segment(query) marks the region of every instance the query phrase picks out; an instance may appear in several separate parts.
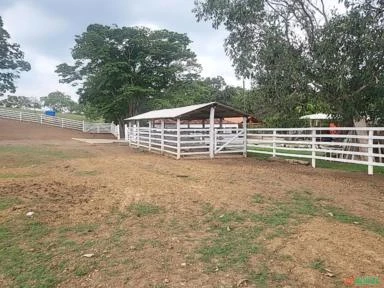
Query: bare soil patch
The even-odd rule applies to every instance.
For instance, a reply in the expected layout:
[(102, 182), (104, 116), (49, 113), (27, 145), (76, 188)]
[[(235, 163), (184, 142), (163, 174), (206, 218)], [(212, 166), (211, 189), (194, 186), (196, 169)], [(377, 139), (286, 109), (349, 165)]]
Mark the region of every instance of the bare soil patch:
[(41, 125), (37, 123), (26, 122), (22, 122), (13, 120), (1, 119), (0, 117), (0, 141), (4, 143), (6, 141), (10, 142), (15, 141), (23, 141), (23, 143), (27, 143), (36, 141), (45, 143), (59, 140), (63, 141), (69, 141), (73, 138), (99, 138), (114, 139), (114, 136), (110, 134), (96, 134), (84, 133), (79, 131), (67, 129), (51, 126), (45, 125)]
[[(22, 136), (12, 144), (6, 141), (13, 137), (0, 135), (7, 145), (0, 145), (0, 230), (0, 284), (4, 287), (279, 287), (343, 287), (345, 277), (375, 276), (383, 278), (384, 262), (384, 177), (380, 175), (369, 176), (362, 173), (351, 173), (249, 159), (183, 160), (178, 161), (157, 155), (138, 151), (122, 145), (89, 145), (84, 143), (70, 142), (63, 136), (28, 141), (36, 136)], [(36, 212), (30, 219), (24, 215), (29, 211)], [(83, 254), (94, 254), (89, 259)], [(34, 161), (25, 161), (29, 157)]]

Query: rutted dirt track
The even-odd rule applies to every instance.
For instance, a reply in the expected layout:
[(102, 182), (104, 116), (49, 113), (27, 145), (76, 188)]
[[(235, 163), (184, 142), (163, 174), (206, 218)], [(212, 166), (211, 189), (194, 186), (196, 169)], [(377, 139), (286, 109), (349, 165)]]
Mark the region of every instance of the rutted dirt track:
[[(384, 177), (380, 175), (369, 176), (362, 173), (352, 173), (250, 159), (185, 160), (177, 161), (166, 157), (133, 150), (123, 145), (90, 145), (69, 140), (81, 133), (51, 127), (47, 130), (36, 125), (0, 120), (0, 147), (6, 150), (4, 158), (0, 158), (0, 195), (1, 199), (17, 198), (18, 202), (0, 211), (0, 224), (20, 220), (29, 210), (36, 213), (35, 219), (54, 230), (43, 237), (44, 249), (53, 254), (50, 268), (60, 272), (60, 281), (54, 284), (63, 287), (248, 287), (323, 287), (344, 287), (343, 279), (350, 276), (378, 276), (383, 282), (384, 272)], [(288, 210), (291, 218), (283, 225), (274, 218), (255, 217), (276, 209), (285, 209), (293, 203), (293, 195), (301, 195), (299, 205), (277, 214), (282, 218)], [(146, 217), (129, 211), (134, 203), (149, 203), (161, 208)], [(46, 148), (51, 158), (26, 163), (19, 153), (42, 152)], [(0, 287), (13, 286), (16, 282), (0, 264)], [(79, 246), (78, 250), (64, 250), (56, 240), (64, 237)], [(329, 206), (336, 207), (359, 220), (349, 222), (330, 211)], [(209, 250), (209, 262), (202, 260), (202, 246), (216, 247), (223, 240), (228, 241), (218, 249)], [(240, 243), (230, 235), (242, 235), (240, 231), (247, 231), (244, 235), (248, 242)], [(261, 232), (252, 238), (249, 233), (249, 225), (255, 225)], [(81, 227), (92, 224), (92, 228), (72, 230), (64, 227)], [(247, 244), (257, 242), (257, 250), (248, 249)], [(90, 252), (94, 258), (84, 260), (81, 255)], [(226, 222), (226, 215), (239, 215), (230, 219)], [(59, 262), (68, 263), (58, 270)], [(249, 251), (244, 255), (237, 250)], [(19, 125), (16, 129), (10, 125)], [(22, 135), (14, 131), (23, 131)], [(233, 257), (239, 254), (242, 258)]]

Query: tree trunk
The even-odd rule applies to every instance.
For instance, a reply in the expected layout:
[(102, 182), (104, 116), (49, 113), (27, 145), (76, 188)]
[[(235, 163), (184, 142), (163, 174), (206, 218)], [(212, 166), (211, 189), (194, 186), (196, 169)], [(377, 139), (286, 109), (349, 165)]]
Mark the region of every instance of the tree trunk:
[(125, 137), (125, 122), (123, 118), (119, 118), (118, 123), (119, 127), (120, 139), (124, 139)]

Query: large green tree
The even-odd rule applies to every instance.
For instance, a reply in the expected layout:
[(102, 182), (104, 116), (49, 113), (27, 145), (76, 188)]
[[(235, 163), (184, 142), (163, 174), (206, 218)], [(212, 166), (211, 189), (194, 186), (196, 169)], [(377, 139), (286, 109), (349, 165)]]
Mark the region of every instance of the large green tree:
[(342, 116), (350, 125), (354, 120), (365, 119), (370, 119), (375, 125), (384, 120), (384, 25), (384, 3), (380, 1), (354, 1), (347, 3), (347, 12), (343, 15), (336, 16), (318, 32), (318, 37), (314, 52), (314, 74), (313, 81), (319, 89), (319, 94), (330, 106), (332, 112)]
[(42, 102), (43, 106), (49, 107), (54, 110), (58, 112), (71, 112), (75, 110), (77, 105), (77, 103), (71, 99), (71, 97), (59, 91), (55, 91), (50, 93), (46, 96), (40, 98), (41, 103)]
[(253, 93), (247, 94), (247, 99), (243, 102), (249, 104), (247, 110), (264, 119), (271, 119), (273, 124), (281, 126), (290, 126), (295, 124), (300, 115), (307, 113), (314, 106), (325, 106), (318, 104), (322, 101), (316, 96), (314, 86), (308, 85), (312, 82), (311, 75), (312, 50), (316, 40), (316, 32), (322, 23), (328, 23), (328, 17), (322, 1), (296, 0), (277, 1), (261, 0), (197, 0), (194, 11), (198, 20), (211, 21), (214, 28), (218, 28), (222, 25), (229, 31), (229, 35), (225, 42), (226, 51), (232, 60), (237, 74), (252, 79)]
[(151, 106), (157, 109), (168, 108), (190, 105), (216, 101), (224, 104), (233, 105), (233, 103), (237, 101), (238, 94), (242, 93), (242, 89), (228, 85), (226, 83), (222, 76), (217, 76), (215, 77), (210, 77), (184, 81), (180, 81), (174, 85), (163, 91), (163, 93), (167, 97), (160, 97), (153, 99)]
[(24, 96), (21, 96), (9, 95), (4, 99), (0, 101), (0, 106), (8, 107), (9, 108), (41, 108), (41, 105), (37, 98), (32, 98)]
[(4, 29), (3, 25), (3, 21), (0, 15), (0, 96), (7, 92), (13, 93), (16, 91), (15, 80), (20, 77), (20, 72), (25, 71), (29, 71), (31, 68), (30, 64), (24, 60), (24, 53), (20, 49), (19, 44), (9, 42), (10, 36), (8, 32)]
[(166, 97), (164, 91), (173, 85), (197, 77), (200, 67), (196, 61), (196, 56), (189, 48), (190, 40), (186, 35), (166, 30), (158, 30), (154, 31), (143, 27), (121, 27), (95, 24), (88, 26), (87, 31), (76, 37), (72, 55), (75, 61), (75, 65), (60, 64), (56, 71), (60, 76), (62, 82), (80, 85), (79, 94), (81, 103), (89, 105), (96, 109), (105, 120), (118, 122), (122, 129), (125, 118), (145, 110), (151, 109), (151, 104), (160, 97)]
[(194, 12), (198, 20), (211, 21), (215, 29), (222, 25), (230, 32), (225, 44), (226, 50), (233, 61), (237, 74), (252, 78), (253, 82), (255, 101), (259, 106), (259, 113), (279, 124), (289, 126), (294, 124), (301, 115), (312, 112), (326, 112), (341, 116), (350, 124), (361, 117), (368, 117), (374, 120), (383, 119), (383, 54), (383, 3), (378, 0), (358, 0), (344, 1), (346, 12), (341, 15), (327, 12), (323, 1), (305, 0), (287, 0), (283, 1), (261, 0), (197, 0)]

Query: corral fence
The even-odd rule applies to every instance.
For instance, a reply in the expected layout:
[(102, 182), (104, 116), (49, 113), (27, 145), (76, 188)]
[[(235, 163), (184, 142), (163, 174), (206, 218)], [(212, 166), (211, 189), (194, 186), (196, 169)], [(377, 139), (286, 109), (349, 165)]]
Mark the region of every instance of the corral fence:
[(277, 156), (297, 158), (302, 158), (310, 160), (312, 167), (316, 168), (316, 160), (323, 160), (337, 162), (367, 165), (368, 169), (368, 174), (373, 175), (373, 167), (384, 167), (384, 128), (368, 127), (361, 127), (357, 128), (347, 127), (337, 127), (335, 128), (286, 128), (276, 129), (268, 128), (247, 129), (247, 152), (270, 155), (274, 157)]
[(273, 157), (280, 156), (286, 158), (302, 158), (308, 160), (315, 169), (317, 160), (366, 165), (368, 169), (368, 174), (373, 174), (373, 167), (384, 167), (384, 128), (368, 127), (304, 128), (281, 128), (277, 129), (271, 128), (213, 128), (180, 128), (152, 127), (148, 126), (142, 127), (135, 125), (125, 125), (125, 140), (132, 147), (169, 154), (178, 159), (190, 156), (201, 156), (213, 158), (220, 154), (248, 155), (252, 153), (269, 155)]
[(216, 154), (241, 154), (245, 153), (245, 146), (244, 129), (232, 128), (214, 128), (214, 138), (212, 138), (210, 128), (178, 128), (150, 127), (139, 127), (135, 125), (125, 126), (125, 140), (131, 146), (137, 148), (143, 148), (152, 151), (157, 151), (161, 153), (166, 153), (172, 155), (178, 159), (182, 157), (193, 156), (205, 156), (213, 158)]
[(10, 119), (15, 120), (27, 122), (31, 122), (38, 123), (42, 125), (47, 125), (80, 131), (88, 133), (110, 133), (114, 135), (119, 139), (119, 126), (112, 123), (92, 123), (84, 121), (75, 120), (53, 116), (43, 114), (24, 111), (20, 111), (9, 109), (0, 108), (0, 118)]

